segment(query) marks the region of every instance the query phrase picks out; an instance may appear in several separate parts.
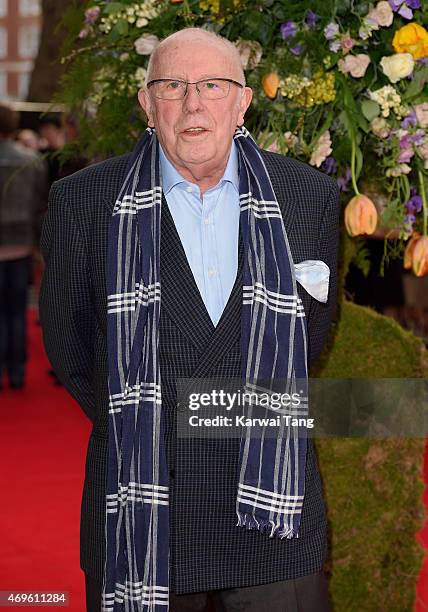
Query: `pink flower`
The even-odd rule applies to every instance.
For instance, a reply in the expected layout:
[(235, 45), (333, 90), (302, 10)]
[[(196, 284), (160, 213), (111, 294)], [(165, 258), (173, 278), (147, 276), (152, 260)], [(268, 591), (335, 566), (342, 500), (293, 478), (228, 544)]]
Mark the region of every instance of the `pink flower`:
[(350, 73), (352, 77), (357, 78), (363, 77), (365, 73), (370, 62), (370, 57), (365, 54), (358, 54), (356, 55), (347, 55), (344, 59), (340, 59), (338, 63), (339, 70), (345, 74)]
[(80, 31), (78, 37), (81, 39), (86, 38), (92, 30), (92, 27), (89, 25), (85, 25)]
[(411, 159), (413, 157), (414, 153), (413, 149), (409, 148), (407, 149), (403, 149), (400, 154), (397, 160), (398, 163), (408, 163)]
[(428, 126), (428, 102), (424, 102), (424, 103), (419, 104), (414, 107), (415, 112), (418, 123), (421, 128), (427, 128)]
[(320, 136), (314, 149), (311, 156), (309, 163), (314, 166), (319, 167), (332, 151), (331, 142), (331, 138), (328, 130)]
[(344, 35), (341, 39), (340, 41), (340, 45), (344, 55), (345, 55), (352, 49), (356, 42), (353, 38), (348, 35)]
[(394, 15), (391, 7), (388, 1), (383, 0), (377, 3), (375, 8), (370, 11), (368, 15), (371, 19), (373, 19), (378, 26), (384, 27), (388, 27), (392, 24)]

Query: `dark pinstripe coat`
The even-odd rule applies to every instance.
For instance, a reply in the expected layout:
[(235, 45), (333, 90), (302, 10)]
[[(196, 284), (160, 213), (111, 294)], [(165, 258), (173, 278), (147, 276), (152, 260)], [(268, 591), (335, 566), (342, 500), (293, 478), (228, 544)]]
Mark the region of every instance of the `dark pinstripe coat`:
[[(237, 439), (184, 440), (175, 436), (176, 398), (176, 379), (180, 377), (240, 377), (240, 320), (242, 276), (242, 242), (240, 246), (238, 274), (228, 303), (216, 328), (212, 324), (196, 285), (173, 221), (164, 198), (161, 231), (161, 259), (162, 299), (160, 329), (160, 353), (162, 388), (168, 436), (167, 447), (171, 481), (171, 590), (178, 593), (253, 585), (300, 577), (320, 570), (326, 554), (326, 519), (319, 471), (313, 444), (309, 441), (306, 471), (306, 491), (299, 539), (271, 539), (261, 533), (236, 527), (235, 507), (239, 443)], [(114, 203), (122, 183), (129, 155), (125, 155), (91, 166), (55, 183), (51, 189), (48, 212), (43, 227), (41, 247), (46, 264), (40, 295), (40, 315), (47, 354), (59, 378), (94, 423), (88, 447), (81, 519), (81, 568), (101, 581), (104, 565), (104, 507), (108, 422), (105, 264), (108, 225)], [(331, 178), (296, 160), (265, 151), (263, 155), (281, 209), (295, 264), (306, 259), (321, 259), (329, 265), (331, 272), (329, 299), (326, 304), (318, 303), (298, 284), (308, 323), (310, 366), (321, 352), (335, 310), (339, 203), (336, 184)]]

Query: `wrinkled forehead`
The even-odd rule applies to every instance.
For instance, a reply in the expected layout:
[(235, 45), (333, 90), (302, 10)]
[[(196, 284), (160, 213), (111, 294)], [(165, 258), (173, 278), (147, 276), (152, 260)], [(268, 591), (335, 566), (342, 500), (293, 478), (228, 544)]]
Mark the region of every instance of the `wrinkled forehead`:
[(240, 67), (237, 63), (237, 58), (223, 43), (197, 38), (193, 40), (171, 40), (157, 50), (156, 58), (150, 78), (161, 78), (165, 76), (171, 76), (190, 80), (216, 76), (234, 77), (240, 79)]

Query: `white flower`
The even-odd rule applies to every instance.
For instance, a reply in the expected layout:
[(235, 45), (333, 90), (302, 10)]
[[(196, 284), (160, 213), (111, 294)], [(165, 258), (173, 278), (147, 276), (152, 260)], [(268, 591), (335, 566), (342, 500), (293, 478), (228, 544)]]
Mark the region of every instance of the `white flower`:
[(137, 28), (141, 28), (146, 26), (148, 24), (148, 20), (146, 18), (142, 17), (139, 17), (136, 23)]
[(410, 53), (397, 53), (393, 55), (382, 57), (380, 64), (384, 73), (392, 83), (394, 83), (410, 75), (413, 71), (415, 63), (413, 57)]
[(403, 163), (399, 163), (395, 167), (387, 169), (385, 174), (389, 177), (390, 176), (397, 177), (402, 175), (409, 174), (411, 171), (411, 167), (407, 164)]
[(144, 87), (146, 76), (146, 69), (143, 67), (139, 67), (136, 71), (134, 76), (137, 83), (138, 87)]
[(384, 118), (380, 117), (375, 117), (371, 122), (370, 126), (372, 131), (377, 137), (382, 138), (386, 138), (389, 134), (389, 127), (387, 122)]
[(126, 53), (122, 53), (119, 57), (119, 60), (123, 62), (123, 61), (127, 61), (129, 58), (129, 53), (125, 52)]
[(288, 148), (292, 148), (296, 145), (298, 141), (298, 137), (294, 135), (291, 131), (288, 131), (284, 133), (285, 142), (286, 142)]
[(134, 47), (138, 55), (150, 55), (157, 46), (159, 44), (159, 40), (157, 36), (152, 34), (142, 34), (134, 43)]
[(396, 114), (400, 112), (401, 106), (401, 97), (392, 85), (387, 85), (375, 91), (369, 91), (369, 95), (371, 99), (377, 102), (380, 106), (382, 110), (382, 117), (388, 117), (392, 108)]
[(309, 163), (314, 166), (319, 167), (332, 151), (331, 142), (331, 138), (328, 130), (320, 136), (312, 153)]

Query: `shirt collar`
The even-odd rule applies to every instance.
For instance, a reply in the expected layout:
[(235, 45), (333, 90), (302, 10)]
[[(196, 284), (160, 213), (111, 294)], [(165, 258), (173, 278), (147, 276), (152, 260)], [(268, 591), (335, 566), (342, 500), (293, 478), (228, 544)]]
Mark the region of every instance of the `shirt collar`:
[[(167, 158), (159, 142), (160, 161), (162, 180), (162, 189), (166, 195), (173, 188), (180, 183), (189, 184), (193, 184), (188, 181), (187, 182)], [(219, 182), (228, 181), (233, 185), (239, 194), (239, 188), (238, 155), (237, 148), (233, 140), (232, 141), (228, 162), (223, 175)]]

